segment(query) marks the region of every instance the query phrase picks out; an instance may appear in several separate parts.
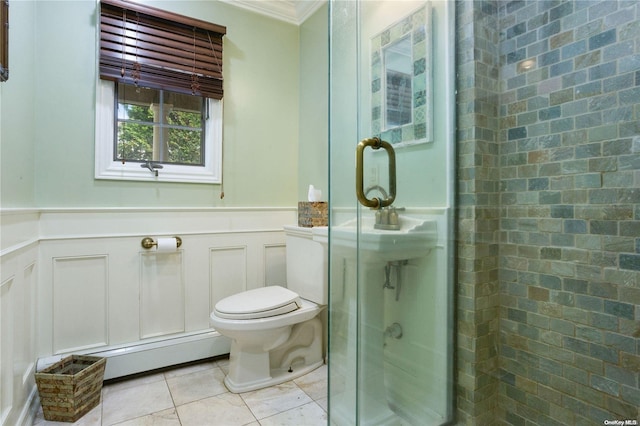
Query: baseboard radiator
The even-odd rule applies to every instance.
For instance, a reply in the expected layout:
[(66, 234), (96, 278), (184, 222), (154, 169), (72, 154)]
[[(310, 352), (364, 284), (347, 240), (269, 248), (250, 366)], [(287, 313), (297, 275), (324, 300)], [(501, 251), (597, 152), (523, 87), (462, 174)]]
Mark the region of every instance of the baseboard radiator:
[[(230, 339), (221, 335), (215, 331), (207, 331), (207, 332), (159, 340), (147, 343), (137, 343), (133, 345), (109, 349), (101, 351), (82, 351), (75, 354), (98, 356), (107, 358), (105, 373), (105, 380), (136, 374), (176, 365), (228, 354), (230, 349)], [(37, 371), (44, 369), (70, 354), (60, 354), (38, 359)]]

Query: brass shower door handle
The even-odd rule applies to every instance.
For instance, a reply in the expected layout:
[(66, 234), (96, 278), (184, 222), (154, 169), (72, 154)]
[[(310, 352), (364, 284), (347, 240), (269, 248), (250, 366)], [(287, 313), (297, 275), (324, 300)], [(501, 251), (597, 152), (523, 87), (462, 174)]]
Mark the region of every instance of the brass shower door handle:
[[(396, 195), (396, 173), (395, 152), (391, 144), (377, 137), (364, 139), (358, 143), (356, 153), (356, 194), (359, 202), (366, 207), (377, 209), (389, 206), (394, 202)], [(363, 177), (364, 171), (363, 158), (364, 150), (368, 146), (375, 150), (382, 148), (387, 151), (389, 162), (389, 194), (383, 199), (379, 198), (367, 199), (363, 185)]]

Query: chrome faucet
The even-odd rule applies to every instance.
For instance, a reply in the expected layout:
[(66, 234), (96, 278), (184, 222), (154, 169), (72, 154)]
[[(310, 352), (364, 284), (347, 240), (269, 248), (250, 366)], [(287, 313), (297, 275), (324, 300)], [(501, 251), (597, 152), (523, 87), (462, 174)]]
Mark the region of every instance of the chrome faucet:
[[(389, 207), (375, 208), (376, 211), (374, 229), (396, 230), (400, 229), (400, 226), (397, 212), (395, 207)], [(383, 199), (386, 199), (388, 195), (384, 188), (379, 185), (372, 185), (365, 190), (365, 197), (368, 196), (369, 192), (376, 190), (382, 195)], [(380, 201), (377, 205), (381, 205)]]

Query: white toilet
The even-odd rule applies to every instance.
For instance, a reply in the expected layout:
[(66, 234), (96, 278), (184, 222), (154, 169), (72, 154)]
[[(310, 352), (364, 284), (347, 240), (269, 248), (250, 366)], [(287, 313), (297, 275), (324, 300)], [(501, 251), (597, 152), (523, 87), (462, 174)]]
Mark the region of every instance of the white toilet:
[(312, 240), (312, 229), (285, 225), (286, 243), (286, 265), (287, 287), (269, 286), (247, 291), (230, 296), (219, 301), (210, 316), (211, 323), (219, 333), (232, 339), (230, 353), (229, 372), (224, 382), (230, 391), (237, 393), (259, 389), (291, 380), (310, 372), (324, 363), (323, 348), (323, 325), (318, 315), (327, 304), (328, 291), (326, 246)]

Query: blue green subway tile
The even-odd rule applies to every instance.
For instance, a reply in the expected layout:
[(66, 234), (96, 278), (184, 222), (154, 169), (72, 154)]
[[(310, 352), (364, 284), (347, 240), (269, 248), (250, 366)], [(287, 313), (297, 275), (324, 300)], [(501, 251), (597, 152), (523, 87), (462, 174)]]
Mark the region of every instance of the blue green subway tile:
[[(596, 297), (592, 295), (582, 294), (577, 294), (575, 297), (575, 306), (579, 308), (587, 310), (593, 312), (603, 312), (603, 299), (600, 297)], [(590, 339), (591, 341), (595, 341), (594, 339)], [(597, 331), (598, 335), (601, 332)]]
[(607, 362), (617, 364), (619, 360), (618, 351), (617, 349), (593, 343), (590, 343), (590, 351), (589, 355), (594, 358)]
[(593, 234), (604, 235), (618, 235), (618, 221), (596, 220), (591, 220), (589, 228), (589, 233)]
[(549, 69), (549, 73), (550, 77), (555, 77), (563, 75), (569, 73), (573, 71), (573, 60), (569, 59), (558, 63), (553, 64)]
[(640, 134), (640, 120), (630, 120), (623, 123), (619, 123), (618, 128), (620, 137), (635, 137)]
[(587, 233), (587, 221), (578, 219), (565, 219), (564, 222), (564, 232), (571, 234), (583, 234)]
[(636, 238), (635, 245), (635, 252), (640, 254), (640, 238)]
[(568, 59), (573, 58), (578, 55), (586, 53), (587, 49), (585, 40), (580, 40), (566, 45), (561, 48), (561, 53), (562, 59)]
[(555, 106), (553, 107), (546, 108), (539, 111), (538, 112), (538, 116), (540, 120), (549, 120), (558, 118), (561, 116), (562, 108), (559, 106)]
[[(628, 303), (620, 302), (613, 300), (604, 300), (604, 313), (616, 316), (617, 317), (631, 320), (635, 320), (635, 305)], [(630, 256), (635, 256), (634, 254)]]
[(592, 67), (589, 70), (589, 80), (595, 80), (607, 78), (615, 75), (617, 70), (616, 64), (615, 60), (610, 62)]
[(618, 331), (618, 317), (616, 316), (598, 312), (590, 312), (589, 317), (589, 324), (597, 328), (607, 330)]
[(618, 91), (633, 87), (634, 86), (633, 75), (629, 73), (621, 75), (617, 75), (603, 80), (603, 93), (612, 93), (615, 97)]
[(545, 39), (551, 36), (560, 32), (561, 30), (561, 22), (558, 20), (552, 22), (539, 28), (538, 35), (539, 39)]
[(624, 204), (631, 203), (633, 204), (640, 203), (640, 188), (623, 188), (621, 189), (617, 189), (618, 199), (620, 203)]
[(592, 36), (588, 40), (588, 44), (589, 50), (593, 50), (598, 49), (602, 47), (616, 42), (616, 29), (614, 28), (609, 30), (608, 30)]
[(558, 49), (554, 49), (556, 50), (549, 51), (539, 55), (538, 60), (538, 66), (542, 67), (545, 66), (551, 65), (556, 63), (559, 62), (560, 58), (560, 50)]
[(611, 93), (589, 98), (587, 101), (588, 111), (591, 112), (599, 111), (608, 110), (617, 106), (617, 93)]
[(575, 240), (576, 236), (581, 234), (568, 234), (564, 233), (560, 234), (554, 232), (551, 236), (551, 241), (554, 246), (565, 247), (575, 247)]
[(560, 19), (566, 16), (571, 14), (574, 10), (573, 5), (574, 2), (566, 2), (568, 3), (563, 3), (549, 10), (549, 20), (552, 21)]
[(569, 131), (574, 129), (574, 118), (562, 118), (555, 120), (551, 121), (550, 130), (553, 133), (557, 133)]
[(508, 65), (509, 64), (513, 64), (521, 61), (527, 58), (527, 52), (526, 48), (522, 48), (513, 52), (507, 53), (506, 57)]
[(506, 30), (506, 35), (507, 39), (510, 39), (515, 37), (526, 32), (526, 22), (521, 22), (511, 27)]
[(607, 345), (629, 353), (634, 353), (636, 348), (636, 339), (633, 337), (624, 335), (619, 333), (609, 332), (605, 332), (604, 336), (605, 338), (604, 343)]
[(585, 83), (586, 83), (587, 79), (587, 71), (583, 69), (579, 69), (572, 73), (562, 76), (562, 87), (569, 88)]
[(591, 375), (591, 387), (600, 391), (606, 393), (610, 395), (617, 396), (619, 395), (619, 384), (612, 380), (599, 376), (595, 375)]
[(574, 205), (551, 205), (551, 217), (556, 218), (574, 218)]
[(549, 179), (545, 177), (543, 178), (536, 178), (528, 179), (528, 190), (531, 191), (548, 190), (549, 188)]
[(625, 73), (636, 70), (634, 60), (634, 40), (627, 40), (604, 47), (602, 55), (603, 62), (606, 62), (619, 60), (618, 67), (618, 73)]
[(640, 170), (640, 155), (636, 154), (630, 155), (622, 155), (618, 156), (618, 169), (622, 171), (627, 170)]
[(522, 47), (527, 46), (537, 41), (537, 33), (534, 31), (529, 31), (517, 37), (516, 42), (516, 43), (518, 47)]
[(616, 189), (593, 189), (589, 191), (588, 200), (589, 204), (617, 204), (618, 200), (618, 195)]
[(635, 72), (635, 84), (636, 86), (640, 86), (640, 70)]
[(602, 175), (601, 173), (588, 173), (575, 176), (575, 188), (600, 188), (603, 186)]
[(622, 383), (620, 394), (623, 400), (635, 405), (636, 407), (640, 406), (640, 386), (628, 386)]
[(640, 99), (640, 87), (635, 87), (630, 89), (620, 91), (618, 95), (619, 99), (620, 105), (634, 104), (634, 105), (638, 103), (638, 99)]
[(631, 386), (634, 387), (638, 387), (638, 373), (633, 373), (627, 369), (621, 368), (621, 367), (609, 364), (605, 364), (605, 377), (618, 383), (621, 385)]
[(576, 70), (585, 70), (591, 67), (601, 63), (601, 56), (602, 58), (601, 50), (596, 50), (574, 57), (574, 65)]
[(595, 81), (589, 83), (583, 84), (575, 87), (575, 98), (580, 99), (594, 96), (602, 94), (602, 81)]
[(619, 260), (619, 267), (622, 269), (640, 271), (640, 254), (622, 254), (621, 252)]

